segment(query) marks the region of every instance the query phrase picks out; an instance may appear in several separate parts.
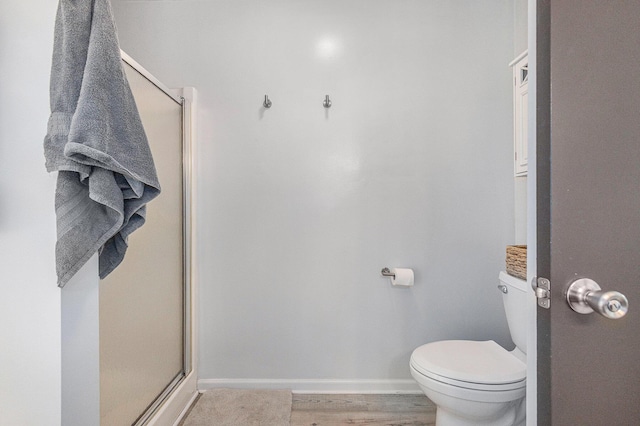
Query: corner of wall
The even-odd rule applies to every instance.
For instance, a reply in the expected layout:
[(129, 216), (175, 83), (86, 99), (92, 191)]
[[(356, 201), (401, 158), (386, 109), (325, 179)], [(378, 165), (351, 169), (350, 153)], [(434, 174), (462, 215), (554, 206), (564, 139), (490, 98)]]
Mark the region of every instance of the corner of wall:
[(46, 174), (42, 150), (42, 141), (46, 132), (49, 110), (48, 91), (56, 2), (42, 2), (35, 7), (33, 2), (18, 0), (1, 0), (0, 5), (0, 94), (0, 201), (0, 254), (3, 266), (0, 275), (0, 334), (0, 378), (0, 424), (32, 426), (60, 424), (60, 383), (61, 379), (60, 362), (60, 291), (56, 285), (54, 255), (55, 238), (54, 191), (55, 176)]

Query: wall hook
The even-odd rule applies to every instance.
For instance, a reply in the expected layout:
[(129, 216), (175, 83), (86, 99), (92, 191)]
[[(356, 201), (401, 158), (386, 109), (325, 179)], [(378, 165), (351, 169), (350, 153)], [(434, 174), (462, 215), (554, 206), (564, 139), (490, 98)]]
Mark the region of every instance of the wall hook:
[(268, 97), (268, 95), (265, 95), (263, 104), (264, 108), (270, 108), (272, 106), (272, 102)]
[(331, 100), (330, 99), (329, 95), (326, 95), (324, 100), (323, 105), (325, 108), (330, 108), (332, 104)]

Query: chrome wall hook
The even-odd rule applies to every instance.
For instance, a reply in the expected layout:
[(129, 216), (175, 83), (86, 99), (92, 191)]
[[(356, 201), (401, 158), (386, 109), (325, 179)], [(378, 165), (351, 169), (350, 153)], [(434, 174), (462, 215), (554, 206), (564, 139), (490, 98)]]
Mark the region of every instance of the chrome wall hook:
[(268, 97), (268, 95), (265, 95), (263, 104), (264, 108), (270, 108), (272, 106), (272, 102)]
[(325, 108), (330, 108), (332, 104), (331, 100), (330, 99), (329, 95), (326, 95), (324, 100), (323, 105)]

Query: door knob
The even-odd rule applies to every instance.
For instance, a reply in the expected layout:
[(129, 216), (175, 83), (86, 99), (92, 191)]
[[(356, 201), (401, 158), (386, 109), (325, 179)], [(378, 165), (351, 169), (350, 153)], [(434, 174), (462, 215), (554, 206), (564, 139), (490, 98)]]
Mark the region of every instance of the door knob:
[(628, 308), (628, 299), (623, 294), (616, 291), (610, 291), (604, 292), (596, 282), (587, 278), (582, 278), (572, 282), (567, 291), (566, 296), (569, 306), (575, 311), (582, 314), (588, 314), (594, 311), (609, 319), (618, 319), (626, 315)]

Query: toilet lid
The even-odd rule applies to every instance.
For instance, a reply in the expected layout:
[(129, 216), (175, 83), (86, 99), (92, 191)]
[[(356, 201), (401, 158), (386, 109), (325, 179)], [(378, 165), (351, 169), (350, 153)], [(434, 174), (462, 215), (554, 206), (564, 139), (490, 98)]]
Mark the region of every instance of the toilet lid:
[(492, 385), (499, 385), (516, 384), (520, 387), (526, 378), (526, 364), (517, 358), (493, 341), (473, 341), (452, 340), (448, 341), (440, 341), (426, 344), (416, 349), (411, 356), (411, 363), (417, 371), (427, 376), (438, 376), (442, 378), (469, 383)]

